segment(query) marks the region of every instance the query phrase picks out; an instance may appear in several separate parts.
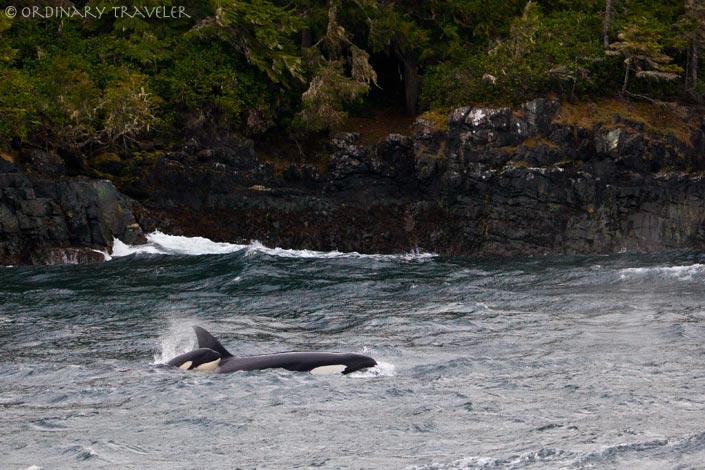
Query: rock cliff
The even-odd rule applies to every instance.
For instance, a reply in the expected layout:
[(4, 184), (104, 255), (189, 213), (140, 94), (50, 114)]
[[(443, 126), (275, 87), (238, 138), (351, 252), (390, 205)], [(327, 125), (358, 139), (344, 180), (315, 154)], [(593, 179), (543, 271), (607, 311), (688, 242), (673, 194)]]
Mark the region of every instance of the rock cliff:
[[(310, 165), (290, 165), (278, 173), (271, 165), (257, 160), (251, 143), (246, 142), (227, 148), (163, 154), (132, 191), (150, 196), (143, 201), (147, 207), (170, 216), (184, 233), (204, 235), (218, 240), (256, 239), (270, 245), (313, 249), (370, 252), (400, 252), (419, 249), (450, 255), (524, 255), (550, 253), (608, 253), (630, 250), (651, 250), (705, 247), (705, 169), (703, 129), (691, 129), (687, 142), (619, 117), (589, 129), (558, 122), (560, 104), (539, 98), (516, 109), (460, 108), (451, 113), (446, 124), (418, 119), (414, 136), (390, 135), (377, 145), (362, 145), (356, 133), (339, 134), (331, 140), (327, 172)], [(281, 149), (283, 159), (295, 160), (297, 149)]]
[(119, 193), (110, 181), (69, 178), (64, 175), (62, 162), (41, 151), (33, 151), (26, 155), (33, 171), (29, 173), (22, 172), (11, 162), (1, 159), (0, 176), (0, 264), (32, 264), (90, 263), (103, 261), (105, 257), (103, 253), (111, 248), (115, 237), (133, 243), (140, 243), (145, 238), (133, 215), (133, 206), (129, 199)]
[[(557, 253), (607, 253), (705, 247), (705, 135), (701, 127), (686, 128), (677, 136), (616, 115), (612, 120), (587, 128), (560, 122), (560, 103), (539, 98), (517, 108), (458, 108), (443, 122), (418, 119), (412, 136), (391, 135), (375, 145), (363, 145), (356, 133), (340, 133), (332, 139), (323, 165), (299, 164), (273, 165), (257, 158), (252, 142), (244, 140), (222, 148), (200, 149), (194, 146), (124, 159), (116, 157), (101, 160), (100, 175), (111, 178), (120, 190), (140, 201), (137, 205), (116, 193), (109, 181), (41, 179), (30, 174), (0, 172), (0, 251), (3, 262), (43, 262), (54, 258), (31, 246), (54, 246), (66, 255), (68, 247), (109, 247), (114, 236), (129, 242), (139, 240), (143, 231), (157, 229), (225, 241), (258, 240), (270, 246), (365, 252), (403, 252), (420, 249), (446, 255), (494, 256)], [(297, 161), (299, 149), (283, 147), (277, 161)], [(36, 157), (32, 168), (46, 167), (45, 172), (58, 171), (51, 164)]]

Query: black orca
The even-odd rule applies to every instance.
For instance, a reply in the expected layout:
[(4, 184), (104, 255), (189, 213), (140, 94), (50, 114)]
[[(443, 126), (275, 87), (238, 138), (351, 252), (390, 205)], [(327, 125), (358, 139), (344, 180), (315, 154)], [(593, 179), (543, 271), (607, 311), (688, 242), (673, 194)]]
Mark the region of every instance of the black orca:
[(376, 366), (377, 362), (372, 358), (364, 355), (353, 353), (311, 352), (288, 352), (265, 355), (242, 357), (235, 357), (224, 348), (217, 339), (204, 329), (198, 326), (194, 326), (198, 341), (198, 349), (180, 355), (169, 361), (167, 364), (187, 370), (197, 370), (222, 373), (257, 370), (272, 368), (281, 368), (292, 371), (305, 372), (316, 374), (324, 374), (339, 373), (346, 374), (363, 369)]

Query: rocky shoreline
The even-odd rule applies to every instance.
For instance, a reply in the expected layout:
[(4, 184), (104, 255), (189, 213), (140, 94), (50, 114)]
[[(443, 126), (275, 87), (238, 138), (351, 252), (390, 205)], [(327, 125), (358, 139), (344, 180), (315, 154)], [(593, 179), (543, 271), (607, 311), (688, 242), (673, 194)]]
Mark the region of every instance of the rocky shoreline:
[[(344, 133), (333, 137), (324, 165), (292, 164), (276, 166), (258, 159), (252, 142), (245, 140), (219, 148), (187, 148), (124, 158), (112, 155), (96, 159), (94, 167), (103, 179), (67, 176), (62, 159), (38, 150), (24, 151), (16, 162), (0, 158), (0, 264), (42, 264), (101, 261), (115, 238), (133, 244), (144, 241), (144, 233), (154, 230), (234, 242), (257, 240), (269, 246), (304, 249), (394, 253), (422, 250), (445, 255), (490, 256), (534, 255), (552, 253), (587, 254), (705, 248), (705, 128), (690, 128), (686, 139), (649, 128), (646, 124), (615, 116), (612, 121), (587, 128), (560, 122), (560, 103), (540, 98), (516, 108), (461, 108), (451, 112), (446, 123), (417, 119), (414, 137), (393, 134), (375, 145), (361, 145), (358, 134)], [(294, 161), (298, 149), (281, 149), (283, 161)]]

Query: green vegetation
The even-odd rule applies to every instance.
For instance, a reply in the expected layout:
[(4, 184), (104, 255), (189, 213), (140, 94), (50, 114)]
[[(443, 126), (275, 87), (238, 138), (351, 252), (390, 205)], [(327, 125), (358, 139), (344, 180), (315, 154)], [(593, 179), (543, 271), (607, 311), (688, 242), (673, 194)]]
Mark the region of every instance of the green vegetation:
[(442, 117), (448, 109), (462, 105), (513, 104), (547, 94), (571, 103), (618, 100), (701, 104), (705, 98), (705, 81), (701, 72), (705, 41), (705, 9), (698, 0), (431, 0), (426, 2), (361, 0), (191, 0), (76, 0), (69, 9), (63, 0), (35, 2), (16, 0), (13, 18), (0, 11), (0, 148), (20, 142), (71, 152), (84, 158), (109, 152), (132, 153), (149, 142), (163, 145), (193, 139), (206, 143), (235, 134), (263, 138), (272, 134), (297, 134), (340, 128), (351, 112), (361, 118), (394, 108), (411, 116), (423, 112)]

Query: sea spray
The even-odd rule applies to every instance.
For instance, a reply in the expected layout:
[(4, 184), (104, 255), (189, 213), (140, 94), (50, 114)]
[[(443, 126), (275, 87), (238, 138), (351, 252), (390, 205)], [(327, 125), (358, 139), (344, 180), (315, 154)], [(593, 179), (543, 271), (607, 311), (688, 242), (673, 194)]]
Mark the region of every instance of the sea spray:
[(624, 268), (620, 272), (620, 279), (625, 280), (629, 279), (638, 280), (642, 280), (648, 278), (670, 278), (684, 281), (697, 280), (701, 280), (705, 279), (705, 265), (697, 263), (696, 264), (679, 266), (655, 267)]
[(435, 254), (420, 252), (414, 252), (392, 255), (370, 254), (363, 254), (355, 252), (343, 252), (337, 251), (323, 252), (319, 251), (276, 248), (270, 248), (263, 245), (259, 241), (254, 241), (247, 245), (236, 244), (223, 242), (215, 242), (209, 239), (201, 237), (188, 237), (164, 234), (158, 230), (147, 235), (147, 243), (140, 245), (127, 245), (118, 239), (114, 239), (112, 258), (116, 258), (134, 255), (180, 255), (187, 256), (216, 255), (242, 252), (247, 256), (258, 254), (287, 258), (301, 258), (324, 259), (346, 258), (396, 260), (407, 261), (426, 260), (434, 258)]
[(154, 364), (163, 364), (177, 356), (184, 353), (197, 348), (197, 342), (193, 327), (196, 323), (195, 321), (180, 319), (170, 319), (168, 328), (162, 333), (159, 340), (160, 350), (155, 353), (153, 359)]

